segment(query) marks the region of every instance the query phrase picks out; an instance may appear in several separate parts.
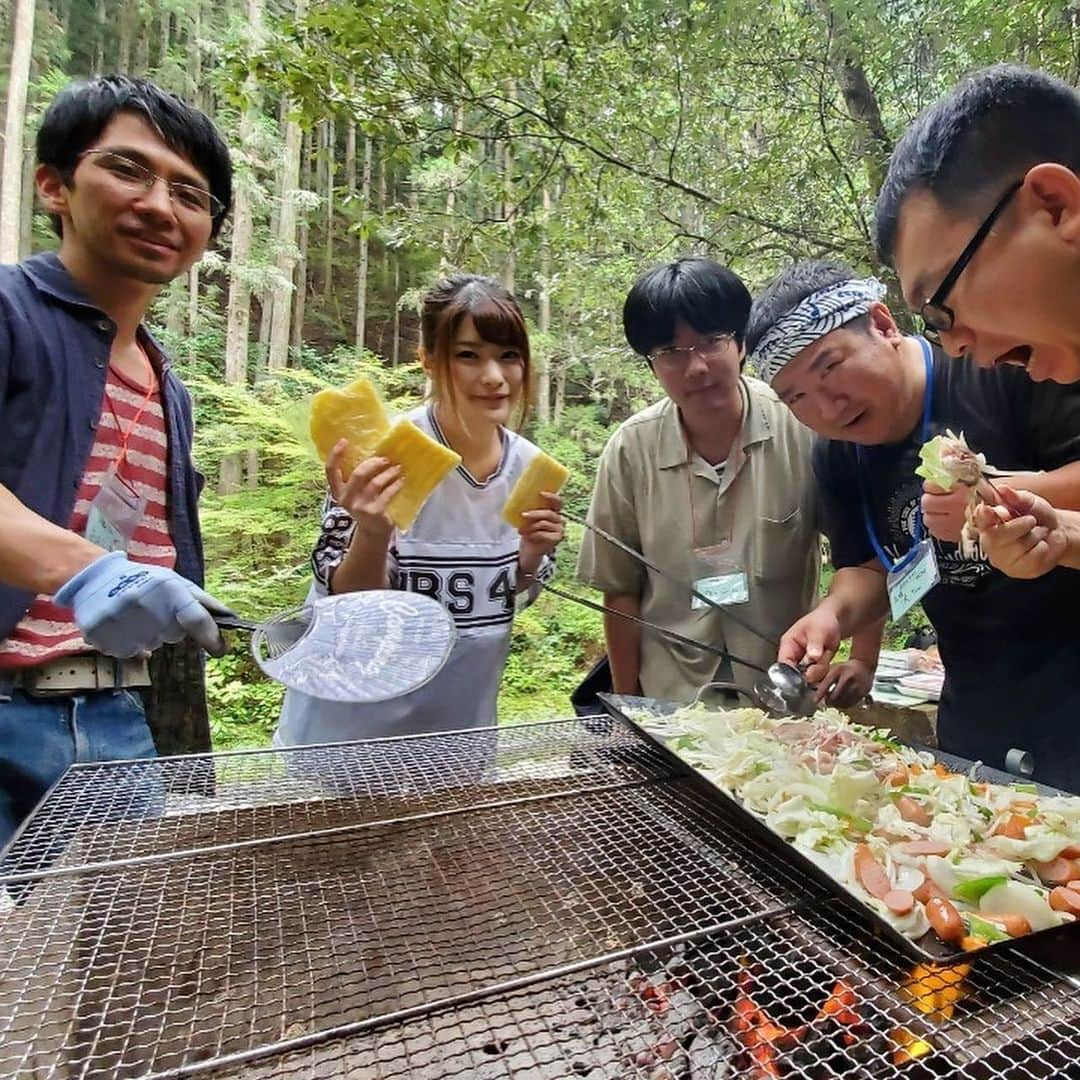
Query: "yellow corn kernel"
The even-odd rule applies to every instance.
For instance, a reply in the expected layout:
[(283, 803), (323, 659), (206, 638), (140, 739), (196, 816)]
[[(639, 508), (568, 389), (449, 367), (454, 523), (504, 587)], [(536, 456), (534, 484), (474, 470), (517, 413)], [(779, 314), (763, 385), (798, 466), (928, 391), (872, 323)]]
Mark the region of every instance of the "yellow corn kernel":
[(524, 524), (523, 512), (546, 508), (547, 504), (541, 497), (541, 492), (557, 493), (569, 477), (569, 470), (547, 454), (539, 452), (529, 463), (512, 490), (502, 512), (502, 518), (519, 531)]
[(312, 439), (324, 463), (339, 439), (346, 438), (349, 443), (343, 461), (342, 469), (346, 477), (351, 474), (359, 462), (371, 456), (373, 447), (389, 430), (389, 419), (378, 393), (369, 379), (362, 377), (343, 389), (329, 388), (317, 393), (312, 400), (309, 426)]
[(372, 456), (382, 457), (401, 468), (404, 483), (402, 488), (389, 504), (387, 513), (399, 530), (407, 531), (432, 491), (462, 461), (459, 455), (428, 436), (408, 420), (400, 420), (384, 434), (371, 450)]

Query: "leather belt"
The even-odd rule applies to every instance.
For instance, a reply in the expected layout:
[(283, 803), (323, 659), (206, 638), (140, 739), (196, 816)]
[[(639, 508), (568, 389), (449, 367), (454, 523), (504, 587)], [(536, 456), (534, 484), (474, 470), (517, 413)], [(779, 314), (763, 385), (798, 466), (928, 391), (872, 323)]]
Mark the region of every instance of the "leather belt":
[(36, 696), (69, 695), (75, 693), (111, 689), (147, 687), (151, 685), (147, 658), (117, 659), (96, 653), (89, 653), (60, 658), (40, 665), (11, 672), (12, 685)]

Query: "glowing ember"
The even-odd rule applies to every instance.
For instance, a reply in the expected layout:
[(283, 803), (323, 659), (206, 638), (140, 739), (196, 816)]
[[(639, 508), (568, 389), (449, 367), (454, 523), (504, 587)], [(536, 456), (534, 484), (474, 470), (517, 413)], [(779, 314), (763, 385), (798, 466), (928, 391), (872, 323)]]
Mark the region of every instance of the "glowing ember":
[(967, 993), (964, 980), (970, 971), (971, 964), (958, 964), (940, 967), (920, 964), (914, 968), (901, 987), (901, 993), (919, 1011), (936, 1023), (943, 1023), (952, 1018), (956, 1005)]
[(917, 1060), (933, 1052), (934, 1048), (929, 1042), (905, 1028), (899, 1027), (890, 1032), (889, 1038), (893, 1048), (892, 1060), (894, 1064), (903, 1065)]
[(829, 1047), (839, 1050), (863, 1044), (872, 1033), (857, 1011), (858, 997), (851, 984), (839, 979), (812, 1020), (794, 1027), (787, 1027), (776, 1022), (751, 996), (754, 979), (750, 970), (745, 967), (737, 977), (737, 989), (729, 1029), (748, 1058), (753, 1077), (776, 1078), (788, 1075), (781, 1067), (781, 1056), (791, 1053), (795, 1062), (800, 1053), (829, 1053)]
[[(855, 991), (842, 980), (838, 980), (828, 998), (815, 1018), (819, 1020), (830, 1015), (836, 1022), (849, 1027), (860, 1024), (860, 1018), (854, 1007), (857, 1002)], [(844, 1041), (846, 1045), (852, 1045), (858, 1040), (858, 1036), (849, 1031), (844, 1033)]]

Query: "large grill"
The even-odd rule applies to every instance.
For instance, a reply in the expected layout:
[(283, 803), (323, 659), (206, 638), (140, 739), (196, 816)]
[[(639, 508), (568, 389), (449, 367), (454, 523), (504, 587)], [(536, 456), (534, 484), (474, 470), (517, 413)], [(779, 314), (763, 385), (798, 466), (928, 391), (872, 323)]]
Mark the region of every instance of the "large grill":
[[(1080, 1077), (1080, 982), (1015, 949), (959, 966), (914, 970), (912, 959), (875, 933), (855, 907), (822, 891), (744, 829), (736, 815), (634, 730), (618, 722), (571, 720), (503, 729), (288, 751), (269, 751), (77, 767), (59, 784), (7, 851), (0, 878), (18, 905), (0, 916), (0, 1077), (219, 1076), (242, 1078), (443, 1078), (718, 1080), (722, 1077)], [(1078, 935), (1057, 939), (1055, 962)]]

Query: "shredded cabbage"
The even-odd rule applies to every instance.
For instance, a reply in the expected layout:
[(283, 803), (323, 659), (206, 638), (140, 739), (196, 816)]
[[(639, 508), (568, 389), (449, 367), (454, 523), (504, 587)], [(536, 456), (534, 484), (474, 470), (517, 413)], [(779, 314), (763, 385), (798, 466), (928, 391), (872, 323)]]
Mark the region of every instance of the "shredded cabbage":
[[(927, 877), (946, 893), (967, 921), (981, 909), (989, 915), (1005, 900), (1021, 902), (1032, 928), (1056, 925), (1073, 917), (1050, 909), (1047, 890), (1040, 887), (1033, 864), (1053, 861), (1067, 847), (1080, 845), (1080, 796), (1043, 797), (1011, 787), (985, 784), (935, 765), (932, 755), (897, 743), (887, 732), (852, 723), (837, 710), (823, 709), (811, 719), (771, 719), (755, 708), (711, 711), (701, 705), (683, 709), (668, 718), (649, 717), (646, 728), (830, 875), (902, 933), (915, 939), (930, 929), (922, 902), (916, 902), (910, 914), (899, 916), (863, 888), (854, 870), (855, 845), (865, 842), (887, 873), (893, 888), (915, 892)], [(926, 825), (922, 813), (904, 816), (906, 798), (930, 816)], [(1016, 818), (1025, 826), (1022, 840), (1002, 833), (1016, 830)], [(948, 854), (931, 853), (934, 846)]]

